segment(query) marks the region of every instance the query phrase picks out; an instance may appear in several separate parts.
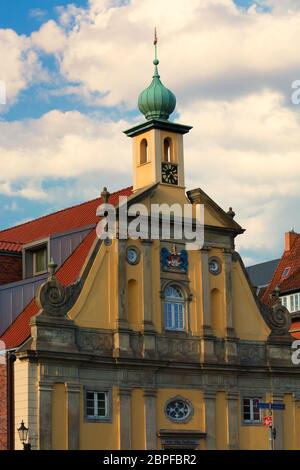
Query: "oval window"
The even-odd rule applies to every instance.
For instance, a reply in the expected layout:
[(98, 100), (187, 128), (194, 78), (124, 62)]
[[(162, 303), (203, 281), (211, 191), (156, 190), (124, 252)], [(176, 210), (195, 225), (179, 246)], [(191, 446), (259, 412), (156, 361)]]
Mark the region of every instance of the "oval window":
[(179, 397), (175, 398), (168, 401), (165, 408), (165, 412), (167, 416), (171, 421), (178, 422), (183, 422), (187, 420), (192, 414), (192, 405), (186, 400)]

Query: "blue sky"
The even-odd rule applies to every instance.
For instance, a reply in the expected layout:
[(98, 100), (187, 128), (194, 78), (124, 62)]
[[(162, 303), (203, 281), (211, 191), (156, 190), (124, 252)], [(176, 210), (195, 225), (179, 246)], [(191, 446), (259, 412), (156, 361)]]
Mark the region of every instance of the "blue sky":
[[(297, 138), (299, 113), (290, 103), (290, 86), (300, 70), (300, 61), (291, 51), (290, 42), (296, 38), (298, 7), (294, 0), (286, 0), (295, 10), (294, 18), (288, 18), (279, 0), (217, 0), (199, 0), (190, 11), (186, 0), (142, 1), (132, 3), (125, 0), (0, 0), (0, 54), (4, 55), (0, 78), (7, 83), (8, 106), (0, 106), (0, 152), (4, 166), (0, 181), (0, 229), (96, 196), (104, 185), (109, 185), (112, 191), (131, 184), (130, 142), (122, 135), (122, 130), (141, 118), (136, 105), (138, 93), (150, 82), (152, 71), (152, 31), (155, 24), (159, 27), (160, 71), (164, 82), (176, 92), (178, 106), (174, 119), (193, 124), (194, 130), (186, 140), (186, 163), (187, 187), (199, 185), (224, 207), (234, 205), (238, 221), (248, 229), (239, 249), (249, 262), (268, 259), (280, 253), (283, 231), (294, 226), (294, 209), (299, 203), (292, 174), (283, 174), (280, 189), (277, 172), (279, 147), (282, 161), (294, 160), (294, 153), (284, 141), (287, 136), (284, 125), (290, 130), (289, 141)], [(268, 239), (271, 232), (264, 224), (276, 218), (278, 231), (272, 243), (262, 243), (262, 238)], [(166, 23), (169, 2), (175, 5)], [(225, 181), (218, 169), (226, 167), (227, 175)], [(282, 40), (277, 44), (276, 30), (281, 30)], [(266, 122), (265, 140), (261, 132)], [(247, 136), (247, 128), (251, 128), (252, 136)], [(258, 10), (247, 10), (255, 4)]]
[(64, 6), (73, 3), (79, 6), (86, 6), (88, 2), (87, 0), (76, 0), (72, 2), (68, 0), (1, 0), (0, 5), (0, 28), (11, 28), (20, 34), (24, 34), (29, 35), (40, 27), (40, 24), (46, 20), (52, 19), (56, 19), (58, 15), (57, 7)]

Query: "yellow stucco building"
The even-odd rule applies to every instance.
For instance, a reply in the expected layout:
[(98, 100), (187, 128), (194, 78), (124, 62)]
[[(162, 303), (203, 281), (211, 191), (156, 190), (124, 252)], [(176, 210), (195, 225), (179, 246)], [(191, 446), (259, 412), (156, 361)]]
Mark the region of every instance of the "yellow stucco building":
[[(98, 239), (93, 228), (89, 234), (90, 244), (84, 256), (79, 250), (74, 256), (79, 264), (79, 275), (77, 281), (68, 284), (50, 262), (50, 276), (36, 294), (38, 309), (29, 313), (30, 335), (15, 351), (14, 374), (14, 410), (15, 448), (21, 447), (17, 434), (18, 423), (22, 420), (29, 426), (29, 439), (34, 449), (162, 449), (175, 448), (206, 449), (267, 449), (269, 445), (269, 430), (262, 422), (265, 411), (258, 408), (258, 402), (274, 401), (285, 404), (285, 410), (274, 411), (273, 418), (277, 433), (275, 447), (279, 449), (300, 449), (300, 438), (295, 429), (300, 422), (300, 379), (298, 371), (291, 361), (290, 317), (288, 311), (277, 302), (273, 308), (262, 307), (253, 292), (242, 261), (235, 249), (235, 238), (243, 233), (231, 209), (226, 213), (199, 188), (186, 192), (184, 170), (184, 136), (192, 127), (169, 121), (169, 114), (175, 109), (175, 96), (161, 84), (155, 57), (153, 82), (139, 97), (139, 107), (147, 119), (125, 132), (132, 140), (133, 156), (133, 187), (128, 194), (127, 222), (134, 221), (134, 204), (140, 204), (140, 212), (147, 208), (149, 213), (154, 204), (167, 204), (157, 217), (161, 231), (168, 206), (176, 203), (182, 209), (187, 205), (192, 209), (194, 226), (197, 204), (204, 205), (204, 244), (190, 251), (184, 235), (179, 239), (174, 236), (174, 230), (181, 224), (173, 217), (170, 236), (151, 237), (150, 232), (141, 239), (120, 239), (120, 222), (117, 218), (117, 238), (107, 242)], [(111, 202), (112, 198), (106, 189), (102, 194), (102, 201)], [(144, 215), (143, 221), (149, 226), (151, 220)], [(68, 270), (68, 259), (61, 268)], [(115, 202), (118, 215), (122, 208)]]

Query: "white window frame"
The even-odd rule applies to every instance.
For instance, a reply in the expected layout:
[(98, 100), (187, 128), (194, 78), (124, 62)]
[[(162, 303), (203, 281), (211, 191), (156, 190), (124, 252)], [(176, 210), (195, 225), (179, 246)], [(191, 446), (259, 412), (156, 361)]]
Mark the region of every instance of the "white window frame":
[[(261, 400), (261, 398), (255, 397), (250, 397), (246, 396), (242, 398), (242, 411), (243, 423), (246, 424), (260, 424), (262, 421), (262, 416), (261, 409), (259, 409), (259, 419), (254, 419), (254, 400), (258, 401), (259, 403)], [(245, 405), (245, 400), (249, 400), (250, 414), (250, 419), (245, 419), (245, 413), (244, 409)]]
[[(167, 331), (177, 331), (181, 332), (186, 330), (186, 304), (183, 293), (181, 288), (176, 285), (168, 285), (165, 289), (165, 293), (168, 288), (173, 288), (178, 290), (181, 294), (181, 298), (173, 297), (175, 298), (169, 297), (164, 297), (163, 307), (164, 319), (164, 329)], [(182, 321), (182, 327), (176, 327), (176, 320), (176, 313), (177, 315), (181, 309)], [(168, 314), (171, 314), (171, 322), (168, 324), (167, 319)], [(167, 312), (167, 310), (169, 307), (171, 311)], [(176, 312), (176, 308), (179, 310)]]
[[(107, 390), (97, 390), (90, 388), (86, 388), (84, 398), (85, 396), (84, 405), (85, 417), (86, 421), (90, 422), (101, 421), (110, 421), (111, 419), (111, 392)], [(100, 394), (104, 394), (105, 400), (105, 414), (104, 416), (100, 415), (97, 414), (98, 406), (98, 395)], [(87, 400), (88, 400), (87, 396), (88, 392), (93, 394), (93, 398), (94, 404), (93, 402), (94, 414), (92, 415), (88, 414), (87, 408), (88, 408), (87, 404)]]
[(300, 310), (300, 293), (295, 293), (280, 297), (280, 300), (283, 306), (284, 305), (291, 313), (296, 312)]
[[(23, 245), (22, 254), (23, 275), (23, 279), (28, 279), (40, 275), (47, 273), (48, 269), (48, 263), (50, 259), (50, 242), (49, 238), (45, 238)], [(42, 248), (46, 248), (46, 268), (44, 271), (38, 272), (35, 269), (35, 257), (34, 253)]]

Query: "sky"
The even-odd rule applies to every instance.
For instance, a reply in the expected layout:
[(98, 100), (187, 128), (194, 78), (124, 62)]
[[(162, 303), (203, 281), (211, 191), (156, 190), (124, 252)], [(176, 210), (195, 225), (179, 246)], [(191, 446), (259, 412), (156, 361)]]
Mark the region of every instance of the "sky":
[(6, 86), (6, 104), (0, 104), (0, 228), (4, 228), (97, 196), (106, 185), (111, 192), (131, 184), (131, 141), (121, 131), (143, 120), (137, 108), (138, 95), (151, 82), (153, 53), (153, 28), (158, 27), (160, 71), (162, 82), (175, 93), (178, 105), (172, 119), (194, 127), (185, 138), (185, 168), (187, 189), (200, 187), (226, 211), (231, 205), (236, 213), (236, 219), (247, 231), (237, 239), (237, 247), (247, 265), (279, 257), (283, 249), (284, 232), (293, 229), (300, 231), (299, 215), (300, 135), (300, 106), (292, 102), (293, 82), (300, 79), (300, 0), (73, 0), (0, 0), (0, 82)]

